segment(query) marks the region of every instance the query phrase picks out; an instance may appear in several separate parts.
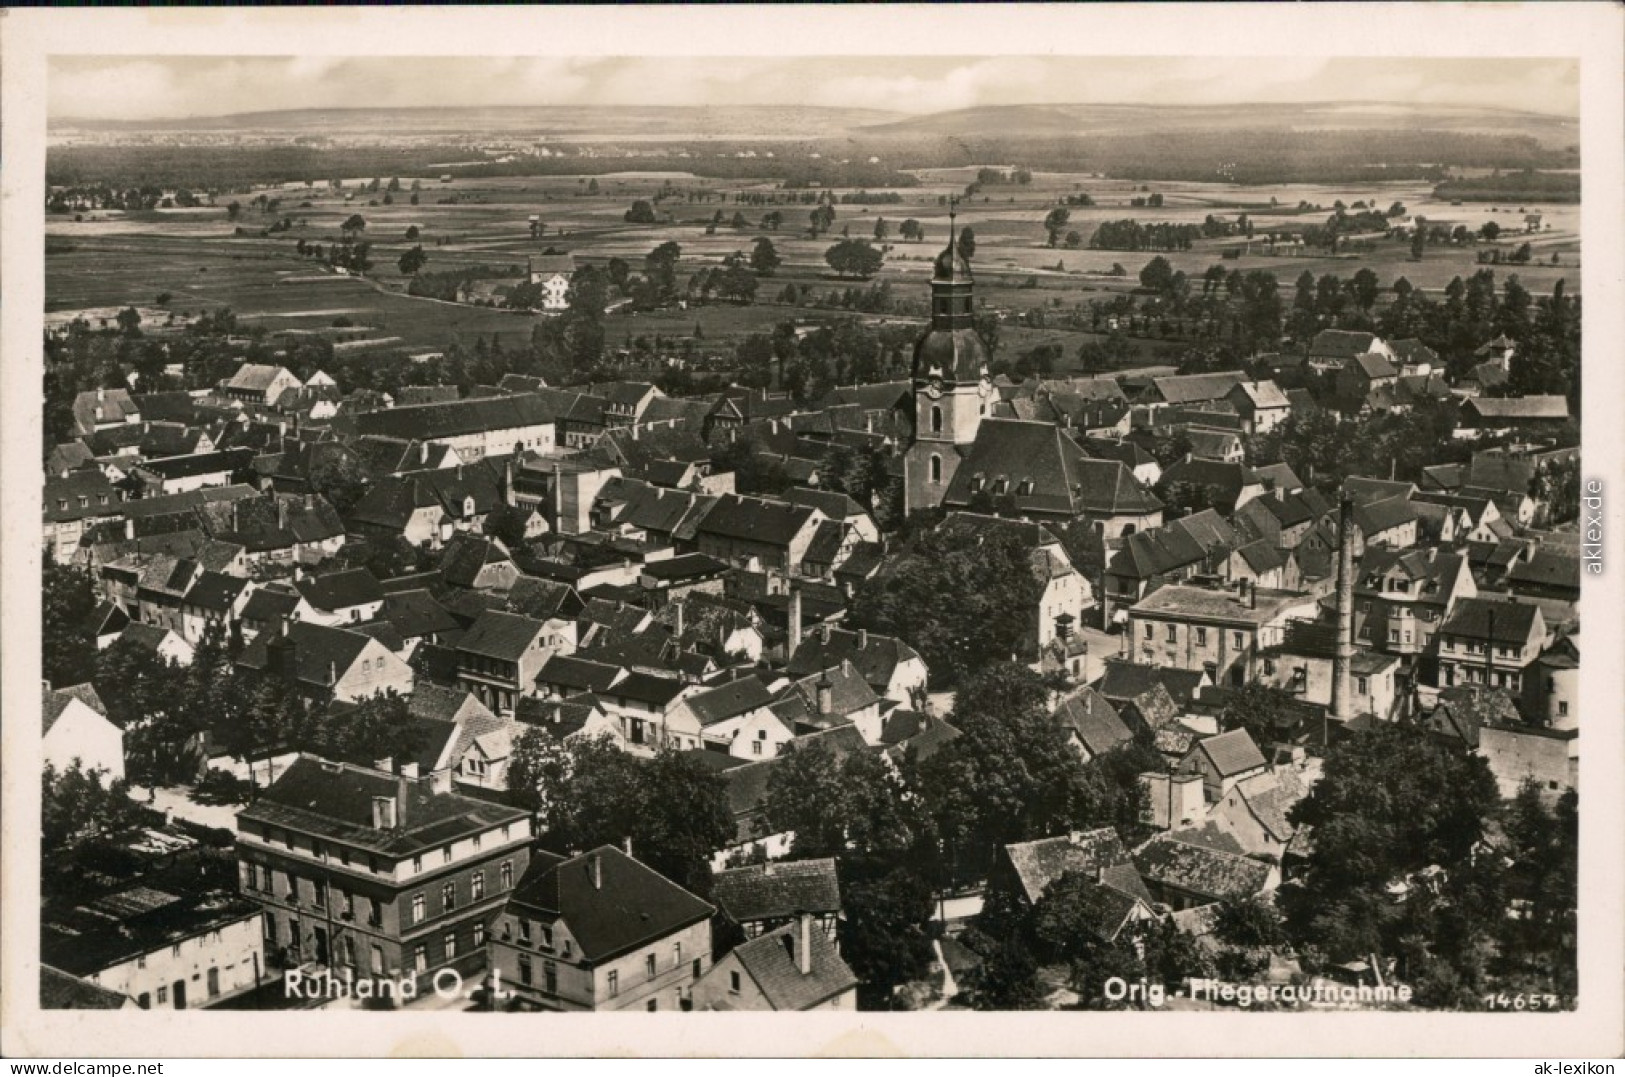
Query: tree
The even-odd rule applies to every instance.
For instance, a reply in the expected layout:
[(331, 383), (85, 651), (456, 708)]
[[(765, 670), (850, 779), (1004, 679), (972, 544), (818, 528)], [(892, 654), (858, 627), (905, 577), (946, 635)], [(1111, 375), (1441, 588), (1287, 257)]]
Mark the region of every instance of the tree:
[(1486, 222), (1479, 228), (1479, 235), (1487, 242), (1493, 242), (1497, 239), (1501, 232), (1501, 226), (1496, 222), (1491, 220)]
[(227, 205), (227, 212), (228, 220), (232, 221), (236, 221), (240, 218), (241, 212), (241, 204), (234, 200)]
[(750, 268), (764, 276), (772, 276), (783, 262), (770, 238), (763, 236), (756, 238), (750, 257)]
[(843, 881), (843, 923), (841, 937), (842, 955), (858, 978), (861, 1004), (866, 1009), (883, 1008), (896, 985), (925, 976), (933, 951), (928, 928), (933, 912), (933, 896), (930, 886), (914, 872), (901, 866), (878, 877)]
[(1413, 233), (1410, 248), (1410, 256), (1413, 261), (1423, 260), (1426, 243), (1426, 231), (1421, 227), (1417, 227)]
[(883, 217), (877, 217), (873, 229), (873, 238), (875, 242), (882, 243), (888, 238), (889, 230), (887, 220)]
[(586, 189), (586, 193), (590, 196), (596, 195), (600, 193), (600, 188), (598, 180), (594, 177), (589, 179)]
[(673, 241), (665, 241), (645, 256), (645, 273), (655, 293), (656, 301), (661, 304), (672, 302), (677, 298), (677, 284), (676, 271), (681, 255), (681, 246)]
[(854, 626), (901, 637), (921, 653), (936, 685), (946, 688), (985, 665), (1021, 650), (1028, 635), (1041, 590), (1031, 570), (1029, 549), (1016, 537), (1002, 532), (981, 536), (970, 529), (939, 529), (920, 536), (913, 549), (899, 557), (890, 573), (867, 580), (854, 599), (850, 616)]
[(1070, 219), (1070, 212), (1065, 206), (1058, 206), (1051, 209), (1044, 220), (1044, 225), (1048, 238), (1048, 246), (1054, 248)]
[(1171, 264), (1163, 256), (1157, 255), (1140, 270), (1139, 278), (1142, 286), (1155, 292), (1160, 295), (1166, 294), (1172, 283), (1173, 271)]
[(103, 836), (117, 833), (137, 823), (140, 807), (129, 797), (127, 782), (112, 779), (104, 769), (86, 769), (77, 759), (65, 770), (57, 770), (51, 763), (45, 766), (42, 778), (41, 853), (44, 864), (51, 865), (73, 857), (80, 847)]
[(653, 207), (647, 200), (635, 200), (630, 209), (626, 211), (623, 218), (627, 223), (638, 224), (654, 224), (657, 220)]
[(317, 721), (311, 735), (311, 748), (328, 758), (367, 765), (385, 758), (406, 759), (417, 750), (418, 733), (408, 716), (408, 700), (390, 690), (352, 704), (334, 703)]
[(920, 224), (916, 219), (910, 218), (903, 221), (899, 228), (899, 236), (906, 241), (917, 242), (923, 234)]
[(961, 229), (957, 245), (959, 253), (967, 262), (973, 259), (976, 249), (976, 237), (972, 228), (967, 225)]
[(404, 238), (409, 241), (417, 240), (421, 233), (418, 225), (411, 225), (406, 230), (404, 234)]
[[(1395, 939), (1385, 936), (1387, 899), (1382, 888), (1389, 882), (1435, 864), (1451, 874), (1465, 867), (1499, 801), (1496, 784), (1484, 758), (1447, 748), (1416, 726), (1385, 722), (1335, 743), (1327, 753), (1322, 778), (1289, 815), (1294, 825), (1314, 827), (1315, 842), (1301, 885), (1285, 908), (1295, 937), (1314, 943), (1336, 960), (1347, 960), (1391, 945)], [(1442, 787), (1453, 791), (1449, 798), (1436, 795)]]
[(1369, 313), (1375, 304), (1380, 294), (1380, 286), (1376, 273), (1369, 268), (1363, 267), (1354, 274), (1351, 283), (1351, 288), (1357, 306), (1363, 311)]
[(45, 679), (56, 689), (89, 681), (96, 666), (96, 641), (91, 634), (89, 623), (97, 604), (93, 579), (88, 571), (75, 566), (61, 564), (48, 555), (43, 563), (41, 620), (42, 642), (42, 668)]
[(1231, 690), (1219, 715), (1219, 722), (1223, 730), (1245, 729), (1256, 745), (1265, 747), (1283, 739), (1283, 734), (1290, 734), (1294, 718), (1294, 700), (1291, 694), (1280, 688), (1260, 682), (1250, 682), (1244, 686)]
[(428, 258), (420, 244), (402, 254), (398, 262), (398, 268), (403, 276), (415, 276), (427, 262)]
[(827, 249), (824, 260), (841, 276), (868, 279), (880, 270), (885, 256), (864, 239), (844, 239)]
[(355, 213), (345, 220), (341, 227), (342, 233), (347, 237), (352, 239), (358, 234), (364, 231), (367, 226), (365, 219), (359, 213)]

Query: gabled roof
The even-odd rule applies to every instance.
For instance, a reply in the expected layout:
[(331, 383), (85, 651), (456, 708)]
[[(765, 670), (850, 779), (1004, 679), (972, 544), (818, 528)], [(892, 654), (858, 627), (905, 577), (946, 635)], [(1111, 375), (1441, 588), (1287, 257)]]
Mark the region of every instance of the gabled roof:
[(271, 667), (271, 648), (273, 644), (280, 647), (291, 645), (297, 679), (305, 684), (328, 689), (334, 684), (329, 674), (336, 672), (340, 677), (352, 666), (367, 646), (376, 642), (366, 635), (346, 629), (325, 626), (303, 621), (286, 622), (287, 631), (285, 638), (268, 633), (257, 636), (244, 650), (238, 660), (240, 665), (265, 671)]
[(1571, 553), (1542, 546), (1535, 549), (1531, 557), (1513, 566), (1506, 578), (1508, 583), (1580, 590), (1580, 560)]
[(319, 611), (330, 612), (383, 601), (385, 596), (375, 576), (364, 567), (323, 574), (297, 577), (293, 586), (311, 607)]
[(818, 509), (773, 499), (726, 494), (719, 497), (699, 521), (698, 530), (699, 535), (714, 535), (731, 539), (741, 539), (786, 547), (818, 514)]
[(1118, 747), (1132, 739), (1132, 733), (1122, 721), (1114, 707), (1098, 691), (1084, 686), (1066, 697), (1055, 709), (1054, 716), (1064, 729), (1073, 732), (1092, 756), (1098, 756)]
[(688, 697), (686, 704), (695, 714), (703, 726), (707, 727), (768, 706), (773, 702), (773, 695), (757, 676), (749, 675)]
[[(840, 665), (803, 678), (793, 683), (782, 695), (799, 695), (808, 708), (813, 722), (842, 718), (879, 702), (878, 698), (867, 682), (849, 661), (843, 660)], [(818, 702), (820, 687), (827, 683), (830, 690), (830, 713), (824, 714), (819, 713)]]
[(78, 701), (105, 718), (108, 717), (105, 706), (91, 683), (87, 682), (58, 690), (47, 690), (43, 697), (43, 733), (48, 733), (70, 704)]
[(1168, 376), (1152, 378), (1152, 383), (1155, 394), (1168, 404), (1197, 403), (1221, 399), (1239, 384), (1246, 382), (1246, 375), (1239, 370), (1212, 373)]
[(1556, 395), (1536, 395), (1531, 396), (1504, 398), (1473, 397), (1467, 401), (1464, 410), (1475, 412), (1482, 419), (1516, 420), (1556, 420), (1568, 418), (1569, 410), (1566, 398)]
[(896, 637), (831, 628), (827, 632), (815, 631), (805, 634), (785, 670), (791, 677), (803, 677), (850, 662), (877, 691), (887, 688), (896, 669), (902, 663), (919, 658), (918, 652)]
[(283, 367), (265, 364), (245, 363), (223, 384), (227, 389), (263, 392), (281, 375), (287, 375), (297, 385), (299, 380)]
[(437, 439), (482, 432), (553, 424), (562, 417), (579, 394), (543, 391), (486, 397), (410, 407), (397, 407), (364, 413), (354, 417), (357, 435), (380, 435), (406, 438)]
[(461, 623), (424, 588), (415, 588), (385, 593), (378, 617), (393, 626), (403, 639), (413, 639), (454, 631)]
[(1237, 390), (1245, 396), (1251, 407), (1258, 409), (1290, 408), (1290, 402), (1280, 387), (1274, 380), (1240, 381), (1231, 392), (1232, 396)]
[(1354, 506), (1354, 523), (1362, 534), (1368, 538), (1380, 533), (1415, 521), (1418, 515), (1407, 498), (1395, 497), (1381, 500), (1359, 503)]
[(1499, 645), (1524, 645), (1536, 632), (1544, 630), (1544, 624), (1538, 607), (1532, 603), (1512, 600), (1500, 600), (1479, 596), (1460, 600), (1440, 629), (1441, 633), (1474, 640), (1492, 641)]
[(806, 932), (808, 972), (802, 974), (796, 949), (802, 945), (799, 925), (792, 923), (748, 941), (735, 948), (733, 955), (760, 990), (772, 1010), (782, 1012), (808, 1010), (858, 986), (858, 979), (820, 928)]
[(713, 906), (613, 846), (606, 845), (566, 860), (545, 852), (537, 852), (508, 902), (512, 905), (558, 917), (579, 946), (583, 960), (595, 965), (667, 936), (712, 915)]
[(42, 1010), (114, 1010), (135, 1006), (135, 1002), (127, 996), (101, 986), (93, 981), (66, 973), (43, 963), (40, 967), (39, 1005)]
[(457, 649), (461, 652), (515, 662), (519, 661), (546, 630), (545, 622), (516, 614), (495, 610), (487, 610), (478, 617), (458, 642)]
[(1343, 484), (1343, 493), (1357, 504), (1394, 499), (1407, 499), (1417, 491), (1415, 485), (1409, 482), (1379, 479), (1374, 477), (1351, 475), (1346, 478)]
[(1266, 766), (1266, 761), (1247, 730), (1239, 728), (1225, 733), (1200, 739), (1192, 750), (1206, 756), (1220, 777), (1228, 777), (1261, 769)]
[(1351, 359), (1371, 350), (1382, 339), (1371, 333), (1328, 329), (1317, 333), (1309, 347), (1310, 356), (1320, 358)]
[(1136, 699), (1158, 687), (1163, 688), (1176, 705), (1183, 705), (1191, 700), (1206, 679), (1205, 672), (1144, 665), (1108, 658), (1103, 678), (1095, 687), (1107, 700), (1119, 706)]
[(1262, 862), (1195, 842), (1187, 832), (1170, 832), (1155, 836), (1136, 852), (1134, 862), (1145, 879), (1218, 900), (1239, 900), (1261, 892), (1268, 884), (1270, 867)]
[(816, 915), (838, 913), (843, 908), (836, 861), (832, 858), (768, 862), (717, 872), (712, 877), (712, 896), (721, 912), (737, 924), (788, 917), (804, 912)]
[(1347, 368), (1358, 372), (1369, 379), (1388, 378), (1397, 377), (1398, 371), (1384, 356), (1374, 353), (1363, 353), (1349, 361)]
[(1036, 904), (1054, 881), (1069, 871), (1097, 877), (1102, 870), (1132, 863), (1132, 859), (1114, 828), (1102, 827), (1096, 829), (1003, 846), (1004, 851), (1028, 902)]

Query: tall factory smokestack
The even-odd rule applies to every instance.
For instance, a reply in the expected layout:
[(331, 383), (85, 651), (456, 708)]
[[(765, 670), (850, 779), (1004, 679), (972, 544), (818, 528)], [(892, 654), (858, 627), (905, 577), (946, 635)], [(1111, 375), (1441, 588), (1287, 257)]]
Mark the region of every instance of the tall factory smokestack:
[(1354, 579), (1353, 556), (1354, 537), (1353, 502), (1345, 496), (1340, 503), (1339, 530), (1339, 545), (1336, 610), (1337, 622), (1336, 648), (1334, 660), (1332, 695), (1332, 716), (1345, 723), (1353, 717), (1352, 682), (1353, 632), (1353, 593)]

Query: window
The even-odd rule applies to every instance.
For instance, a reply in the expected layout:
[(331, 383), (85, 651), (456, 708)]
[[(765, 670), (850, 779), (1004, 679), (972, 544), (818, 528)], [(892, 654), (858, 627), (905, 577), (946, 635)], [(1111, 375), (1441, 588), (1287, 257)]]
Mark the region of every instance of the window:
[(532, 939), (531, 922), (527, 919), (520, 919), (518, 922), (518, 937), (521, 944), (529, 945)]
[(160, 1006), (167, 1004), (168, 1000), (168, 986), (161, 986), (157, 988), (157, 1001)]
[(1263, 671), (1266, 676), (1273, 676), (1275, 673), (1275, 664), (1273, 660), (1266, 657), (1263, 661)]
[(513, 867), (511, 861), (504, 861), (500, 867), (500, 873), (501, 885), (503, 889), (511, 889), (513, 885)]
[(314, 895), (313, 900), (314, 904), (325, 908), (327, 905), (327, 886), (324, 880), (320, 879), (312, 880)]
[(544, 990), (548, 993), (552, 994), (557, 992), (557, 966), (555, 962), (547, 961), (543, 965), (544, 979)]
[(420, 893), (413, 896), (411, 901), (412, 923), (422, 922), (426, 917), (426, 900), (424, 894)]
[(427, 953), (426, 946), (422, 945), (416, 945), (413, 951), (413, 968), (416, 973), (422, 973), (426, 971), (427, 967)]
[(607, 974), (607, 989), (608, 997), (613, 998), (617, 997), (619, 989), (618, 975), (618, 971), (614, 970), (610, 970)]
[(573, 945), (569, 939), (562, 940), (561, 952), (563, 957), (570, 958), (573, 956)]
[(650, 998), (647, 1003), (647, 1012), (657, 1012), (658, 1008), (658, 998)]
[(1177, 625), (1170, 624), (1166, 626), (1166, 641), (1169, 643), (1177, 643)]
[(456, 885), (454, 881), (443, 885), (441, 893), (442, 903), (443, 910), (448, 912), (455, 909), (457, 902)]
[(137, 1000), (140, 1008), (147, 1009), (151, 1009), (151, 994), (147, 992), (143, 992), (139, 996)]
[(443, 848), (443, 864), (448, 864), (452, 862), (453, 858), (453, 848), (450, 844)]
[(484, 946), (486, 939), (486, 932), (485, 925), (483, 921), (476, 920), (473, 925), (472, 936), (472, 944), (476, 949)]
[(518, 970), (519, 978), (521, 983), (528, 986), (532, 983), (532, 961), (528, 954), (520, 954), (518, 958)]
[(1559, 701), (1557, 705), (1557, 715), (1560, 717), (1567, 717), (1569, 713), (1569, 705), (1568, 701)]
[(341, 865), (348, 867), (350, 863), (350, 858), (348, 849), (344, 847), (340, 847), (338, 851), (339, 858)]
[(1369, 681), (1367, 676), (1360, 675), (1355, 678), (1356, 682), (1356, 690), (1358, 694), (1363, 695), (1369, 694)]
[(646, 979), (650, 980), (654, 979), (657, 973), (657, 962), (656, 955), (651, 952), (646, 957)]
[(1234, 632), (1232, 642), (1235, 649), (1239, 650), (1243, 649), (1245, 645), (1243, 633), (1239, 632)]
[(511, 825), (507, 824), (503, 824), (501, 832), (503, 841), (508, 841), (511, 837)]
[(737, 995), (741, 989), (741, 978), (740, 974), (736, 969), (729, 972), (729, 992)]
[(471, 901), (480, 901), (484, 896), (485, 888), (484, 875), (483, 870), (475, 872), (470, 878), (471, 896)]
[(457, 955), (457, 937), (455, 932), (447, 932), (443, 937), (444, 958), (448, 961), (452, 960)]
[(340, 891), (340, 897), (341, 917), (348, 919), (354, 919), (354, 897), (347, 891)]
[(1153, 639), (1154, 635), (1154, 626), (1147, 622), (1144, 626), (1143, 636), (1145, 640), (1149, 641)]
[(943, 418), (941, 406), (933, 405), (931, 409), (931, 429), (933, 433), (941, 433), (943, 428)]
[(1399, 631), (1396, 627), (1389, 630), (1389, 643), (1397, 643), (1399, 640)]
[(759, 756), (762, 754), (762, 743), (759, 741), (752, 741), (751, 744), (752, 750), (752, 754)]
[(290, 831), (284, 831), (284, 839), (286, 847), (291, 850), (295, 848), (295, 841), (293, 833)]
[(1197, 627), (1195, 630), (1196, 642), (1197, 646), (1206, 646), (1207, 642), (1207, 630), (1203, 627)]
[(415, 873), (421, 873), (423, 870), (423, 864), (421, 855), (413, 856), (412, 867), (412, 871)]
[(673, 946), (673, 967), (677, 967), (681, 965), (683, 960), (682, 945), (681, 941), (676, 941)]
[[(481, 848), (481, 835), (477, 833), (472, 836), (471, 842), (473, 849), (477, 851)], [(482, 760), (481, 765), (482, 772), (485, 767)]]
[(942, 464), (940, 456), (932, 455), (929, 460), (929, 478), (931, 483), (940, 483), (942, 480)]
[(377, 945), (371, 945), (371, 951), (370, 966), (373, 975), (383, 975), (384, 971), (384, 957), (382, 948)]

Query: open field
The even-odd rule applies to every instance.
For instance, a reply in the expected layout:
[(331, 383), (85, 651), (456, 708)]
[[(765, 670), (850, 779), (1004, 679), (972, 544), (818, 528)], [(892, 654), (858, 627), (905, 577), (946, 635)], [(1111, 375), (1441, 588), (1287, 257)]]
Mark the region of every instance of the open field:
[[(947, 207), (938, 200), (963, 191), (976, 169), (921, 170), (919, 187), (900, 190), (902, 202), (885, 205), (837, 204), (833, 232), (814, 239), (805, 234), (810, 205), (747, 205), (734, 201), (738, 194), (785, 195), (774, 183), (700, 179), (685, 173), (623, 173), (597, 177), (599, 193), (587, 195), (587, 177), (539, 177), (423, 182), (416, 207), (403, 189), (390, 205), (356, 185), (264, 188), (281, 205), (270, 215), (250, 204), (256, 191), (218, 199), (242, 203), (240, 219), (233, 223), (222, 205), (199, 209), (48, 217), (47, 306), (53, 312), (153, 303), (159, 292), (171, 292), (170, 310), (191, 313), (229, 307), (247, 323), (278, 329), (316, 329), (342, 317), (418, 348), (435, 348), (475, 334), (529, 335), (535, 316), (408, 297), (395, 263), (410, 246), (423, 245), (431, 273), (475, 266), (522, 267), (527, 255), (566, 249), (587, 265), (622, 258), (638, 273), (645, 253), (669, 239), (683, 247), (680, 279), (770, 235), (784, 263), (775, 278), (763, 279), (754, 307), (715, 306), (607, 318), (606, 341), (612, 346), (637, 335), (688, 336), (698, 323), (708, 347), (718, 347), (794, 315), (820, 316), (772, 302), (788, 282), (817, 294), (861, 285), (834, 277), (822, 256), (842, 233), (871, 238), (878, 218), (888, 221), (887, 261), (880, 275), (896, 299), (922, 304), (933, 258), (947, 237)], [(975, 229), (978, 300), (993, 310), (1070, 309), (1137, 285), (1136, 274), (1156, 253), (1049, 248), (1042, 221), (1059, 196), (1088, 191), (1096, 205), (1071, 208), (1067, 227), (1087, 237), (1105, 220), (1188, 223), (1246, 212), (1255, 223), (1255, 239), (1199, 239), (1192, 250), (1163, 255), (1193, 278), (1212, 266), (1275, 271), (1286, 290), (1301, 273), (1349, 275), (1370, 266), (1385, 287), (1401, 276), (1429, 291), (1476, 271), (1479, 246), (1431, 247), (1418, 263), (1402, 240), (1377, 240), (1375, 251), (1332, 257), (1320, 251), (1298, 256), (1271, 255), (1258, 236), (1324, 221), (1334, 202), (1404, 203), (1409, 213), (1475, 230), (1487, 219), (1502, 223), (1506, 251), (1528, 238), (1537, 264), (1495, 267), (1499, 278), (1515, 273), (1537, 295), (1561, 278), (1572, 293), (1579, 291), (1578, 205), (1454, 205), (1433, 201), (1426, 183), (1243, 186), (1213, 183), (1139, 184), (1082, 174), (1036, 173), (1030, 185), (989, 187), (959, 207), (959, 223)], [(294, 252), (297, 239), (328, 245), (355, 212), (364, 216), (374, 265), (370, 281), (343, 277)], [(1001, 344), (1014, 350), (1053, 341), (1071, 353), (1091, 335), (1063, 330), (1028, 330), (1006, 325)], [(667, 184), (681, 192), (658, 203), (656, 224), (630, 225), (622, 218), (634, 199), (650, 199)], [(282, 216), (293, 219), (292, 231), (266, 237), (234, 235), (237, 226), (257, 232)], [(901, 242), (896, 228), (911, 217), (926, 229), (924, 242)], [(765, 234), (756, 224), (769, 209), (784, 214), (781, 229)], [(1520, 236), (1525, 211), (1544, 215), (1539, 234)], [(1164, 196), (1160, 208), (1131, 206), (1149, 190)], [(528, 220), (534, 213), (545, 225), (541, 239), (530, 238)], [(749, 222), (742, 230), (729, 225), (736, 210)], [(1115, 263), (1127, 270), (1126, 278), (1107, 275)], [(1225, 259), (1221, 252), (1238, 246), (1242, 257)], [(724, 222), (705, 234), (719, 209)], [(1324, 208), (1300, 212), (1300, 201)]]

